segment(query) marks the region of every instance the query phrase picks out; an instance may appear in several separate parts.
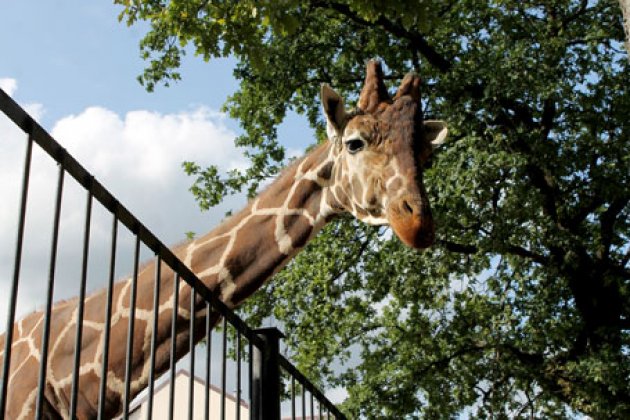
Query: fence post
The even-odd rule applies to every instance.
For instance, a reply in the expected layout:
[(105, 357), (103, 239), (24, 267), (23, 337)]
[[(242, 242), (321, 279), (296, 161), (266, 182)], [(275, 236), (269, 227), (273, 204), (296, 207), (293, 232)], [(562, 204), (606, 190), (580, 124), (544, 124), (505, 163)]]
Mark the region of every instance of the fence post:
[(253, 330), (264, 341), (264, 347), (261, 349), (254, 345), (253, 348), (253, 367), (252, 371), (253, 375), (252, 397), (252, 418), (255, 420), (271, 420), (280, 419), (281, 410), (280, 397), (280, 382), (279, 349), (280, 339), (284, 338), (284, 334), (278, 329), (276, 327)]

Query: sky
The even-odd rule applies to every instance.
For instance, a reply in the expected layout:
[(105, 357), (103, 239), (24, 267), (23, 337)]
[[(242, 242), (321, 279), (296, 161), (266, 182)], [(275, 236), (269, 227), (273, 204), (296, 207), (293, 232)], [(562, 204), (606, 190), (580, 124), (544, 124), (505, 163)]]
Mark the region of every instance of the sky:
[[(136, 79), (145, 64), (140, 58), (138, 44), (147, 28), (143, 25), (128, 27), (117, 19), (121, 8), (108, 2), (57, 1), (42, 2), (25, 0), (17, 2), (1, 2), (0, 13), (5, 18), (0, 26), (0, 87), (17, 101), (165, 243), (170, 244), (182, 240), (186, 232), (204, 233), (221, 220), (226, 211), (243, 205), (246, 198), (237, 195), (209, 212), (200, 212), (189, 189), (193, 181), (180, 169), (183, 161), (192, 160), (204, 166), (216, 163), (223, 171), (247, 166), (247, 162), (233, 144), (234, 137), (241, 132), (237, 122), (228, 118), (218, 110), (227, 98), (239, 86), (231, 74), (236, 61), (232, 58), (211, 60), (208, 64), (190, 54), (183, 62), (181, 72), (184, 79), (168, 88), (158, 86), (153, 94), (146, 92)], [(15, 227), (16, 219), (11, 218), (17, 207), (17, 198), (9, 199), (11, 193), (17, 194), (16, 176), (21, 173), (24, 136), (2, 115), (0, 145), (2, 165), (0, 183), (5, 200), (0, 213), (0, 233), (6, 238)], [(51, 222), (40, 208), (52, 199), (39, 191), (52, 193), (55, 184), (43, 182), (55, 176), (54, 167), (34, 171), (29, 207), (31, 230), (39, 231)], [(300, 154), (313, 138), (305, 119), (292, 114), (280, 128), (279, 137), (291, 155)], [(66, 218), (79, 217), (79, 208), (66, 211)], [(36, 165), (46, 166), (46, 159), (35, 157)], [(13, 247), (13, 241), (3, 241), (7, 246)]]
[[(216, 59), (206, 63), (190, 54), (183, 60), (181, 71), (183, 79), (167, 88), (158, 85), (153, 93), (146, 92), (136, 79), (144, 67), (137, 45), (148, 27), (141, 24), (129, 28), (117, 18), (121, 8), (108, 2), (65, 0), (45, 1), (22, 0), (0, 2), (0, 86), (32, 116), (165, 244), (174, 244), (184, 239), (186, 232), (204, 233), (220, 222), (226, 211), (239, 208), (247, 201), (243, 195), (233, 196), (209, 212), (201, 212), (188, 189), (193, 181), (180, 169), (183, 161), (192, 160), (203, 166), (215, 164), (223, 171), (247, 166), (247, 162), (232, 141), (241, 132), (238, 123), (220, 112), (221, 104), (239, 87), (232, 74), (236, 61), (232, 58)], [(36, 146), (34, 152), (29, 193), (22, 272), (18, 298), (18, 317), (44, 306), (57, 169)], [(19, 196), (25, 141), (25, 135), (5, 117), (0, 115), (0, 228), (0, 332), (5, 329), (10, 280), (12, 276)], [(85, 192), (66, 176), (54, 300), (64, 299), (77, 295), (85, 208)], [(97, 204), (93, 210), (88, 278), (88, 292), (105, 285), (112, 218)], [(291, 113), (279, 129), (279, 142), (287, 147), (290, 155), (298, 155), (312, 142), (313, 134), (304, 118)], [(123, 230), (120, 234), (118, 277), (131, 271), (132, 236)], [(152, 255), (144, 249), (141, 258), (148, 259)]]

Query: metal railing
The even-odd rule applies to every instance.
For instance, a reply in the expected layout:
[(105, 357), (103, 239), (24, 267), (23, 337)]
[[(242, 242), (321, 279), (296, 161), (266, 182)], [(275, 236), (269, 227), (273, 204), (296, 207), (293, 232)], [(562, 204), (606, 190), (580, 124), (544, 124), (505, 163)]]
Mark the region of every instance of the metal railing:
[[(98, 203), (111, 215), (111, 227), (104, 321), (104, 331), (99, 392), (98, 418), (104, 418), (108, 375), (107, 371), (111, 336), (112, 297), (115, 285), (119, 230), (123, 225), (133, 237), (133, 273), (131, 278), (130, 313), (127, 332), (123, 410), (123, 418), (128, 418), (135, 407), (131, 397), (131, 356), (136, 309), (137, 287), (141, 248), (150, 250), (155, 259), (155, 272), (149, 378), (145, 394), (147, 418), (153, 418), (156, 383), (168, 381), (168, 418), (195, 418), (195, 370), (201, 366), (204, 373), (203, 418), (211, 418), (211, 390), (220, 393), (218, 415), (222, 420), (227, 417), (228, 374), (232, 375), (235, 391), (235, 418), (242, 419), (245, 406), (251, 419), (273, 419), (285, 416), (292, 419), (327, 418), (346, 419), (327, 397), (279, 353), (280, 332), (276, 329), (253, 330), (240, 318), (230, 310), (152, 233), (48, 133), (10, 97), (0, 89), (0, 110), (26, 134), (26, 150), (19, 207), (13, 270), (9, 294), (0, 398), (0, 419), (5, 416), (7, 398), (11, 398), (9, 378), (17, 299), (20, 282), (30, 176), (34, 143), (56, 162), (57, 172), (52, 233), (48, 266), (42, 332), (36, 410), (36, 419), (43, 416), (51, 326), (62, 202), (66, 174), (75, 180), (86, 194), (77, 316), (78, 321), (74, 339), (74, 361), (68, 416), (76, 417), (79, 386), (84, 314), (93, 204)], [(200, 296), (206, 303), (205, 330), (205, 348), (196, 349), (204, 354), (203, 361), (196, 360), (195, 328), (199, 329), (197, 316), (189, 316), (189, 353), (188, 360), (190, 373), (186, 414), (180, 408), (175, 413), (176, 369), (175, 341), (181, 280), (192, 288), (191, 314), (195, 313), (195, 297)], [(158, 379), (155, 372), (156, 342), (160, 291), (163, 266), (174, 272), (169, 375)], [(211, 385), (214, 363), (211, 356), (216, 353), (212, 314), (218, 314), (223, 318), (220, 339), (220, 386)], [(228, 367), (228, 342), (232, 343), (233, 362)], [(235, 340), (227, 340), (230, 333)]]

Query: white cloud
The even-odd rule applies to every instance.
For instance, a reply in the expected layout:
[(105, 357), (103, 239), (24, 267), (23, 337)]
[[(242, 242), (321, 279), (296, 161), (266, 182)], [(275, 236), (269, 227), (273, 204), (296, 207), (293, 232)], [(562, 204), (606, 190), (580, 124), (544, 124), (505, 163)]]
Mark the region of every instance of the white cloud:
[[(14, 97), (15, 93), (18, 89), (18, 83), (16, 79), (10, 78), (0, 78), (0, 88), (11, 97)], [(42, 116), (44, 112), (44, 109), (42, 105), (37, 103), (28, 103), (22, 106), (35, 120), (39, 120)]]
[(188, 189), (193, 181), (182, 172), (181, 163), (186, 160), (192, 160), (204, 165), (214, 164), (225, 170), (236, 165), (243, 165), (243, 158), (233, 145), (235, 134), (225, 127), (215, 112), (203, 107), (176, 114), (163, 114), (142, 110), (129, 112), (124, 117), (104, 108), (90, 107), (81, 113), (63, 118), (54, 125), (51, 133), (74, 156), (143, 221), (167, 238), (181, 238), (185, 230), (174, 232), (172, 227), (182, 226), (182, 221), (200, 214)]
[(185, 160), (194, 160), (218, 165), (224, 169), (242, 165), (243, 160), (233, 145), (234, 133), (227, 129), (211, 110), (202, 106), (192, 111), (166, 115), (143, 110), (129, 112), (123, 118), (114, 112), (100, 107), (90, 107), (77, 116), (73, 115), (63, 118), (55, 125), (51, 133), (82, 162), (95, 172), (106, 178), (111, 177), (129, 176), (134, 180), (160, 186), (171, 185), (176, 181), (181, 170), (181, 162)]
[(17, 89), (17, 80), (10, 78), (0, 78), (0, 89), (4, 90), (9, 96), (13, 96), (15, 92)]
[[(202, 165), (216, 164), (224, 170), (243, 165), (244, 159), (233, 144), (234, 133), (225, 126), (221, 114), (202, 106), (175, 114), (164, 114), (143, 110), (132, 111), (123, 116), (103, 107), (90, 107), (79, 113), (62, 118), (54, 124), (51, 134), (125, 206), (167, 245), (183, 240), (185, 232), (192, 231), (201, 234), (218, 224), (227, 210), (244, 202), (244, 197), (237, 197), (208, 213), (201, 213), (188, 189), (192, 182), (181, 169), (182, 160), (193, 160)], [(34, 145), (20, 287), (18, 316), (44, 305), (57, 174), (56, 164)], [(9, 287), (12, 276), (20, 187), (26, 136), (2, 114), (0, 120), (0, 196), (4, 198), (0, 211), (0, 270), (0, 331), (4, 330)], [(61, 229), (55, 288), (55, 300), (77, 295), (84, 221), (86, 193), (66, 174), (61, 221)], [(109, 252), (111, 217), (100, 205), (95, 205), (91, 224), (90, 263), (88, 274), (88, 288), (92, 290), (105, 285)], [(119, 241), (122, 256), (118, 265), (117, 277), (130, 272), (132, 238), (122, 228)], [(25, 108), (37, 119), (44, 111), (44, 107), (34, 104)], [(2, 86), (8, 86), (14, 94), (18, 84), (12, 79), (1, 79)], [(141, 258), (148, 259), (151, 253), (145, 251)]]

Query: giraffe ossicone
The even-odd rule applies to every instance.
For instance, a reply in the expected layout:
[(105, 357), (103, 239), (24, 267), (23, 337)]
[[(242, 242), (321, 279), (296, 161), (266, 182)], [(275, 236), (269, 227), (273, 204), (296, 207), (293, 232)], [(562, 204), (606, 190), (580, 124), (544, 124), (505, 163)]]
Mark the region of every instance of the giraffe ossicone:
[[(368, 224), (388, 224), (404, 243), (415, 248), (429, 247), (434, 239), (434, 225), (428, 198), (423, 183), (423, 167), (435, 146), (446, 139), (447, 129), (443, 121), (423, 120), (420, 102), (420, 78), (413, 74), (406, 75), (394, 96), (390, 97), (383, 81), (380, 63), (372, 61), (367, 64), (366, 79), (355, 110), (346, 111), (342, 97), (326, 84), (322, 86), (321, 99), (330, 139), (290, 166), (265, 190), (242, 210), (205, 235), (177, 247), (172, 251), (212, 290), (218, 290), (222, 300), (229, 306), (235, 307), (259, 288), (278, 271), (328, 222), (340, 213), (349, 213)], [(151, 338), (156, 337), (155, 371), (160, 374), (168, 370), (170, 359), (174, 274), (166, 265), (161, 267), (159, 306), (153, 309), (155, 265), (147, 265), (138, 273), (136, 319), (133, 337), (131, 397), (142, 391), (148, 383)], [(34, 417), (42, 336), (42, 312), (35, 312), (15, 323), (9, 386), (7, 418), (24, 419)], [(53, 309), (45, 392), (44, 413), (51, 418), (68, 418), (77, 311), (75, 299), (56, 304)], [(101, 290), (88, 297), (85, 302), (77, 417), (81, 419), (94, 418), (97, 412), (104, 343), (105, 291)], [(107, 382), (104, 405), (106, 418), (118, 415), (122, 409), (126, 360), (125, 349), (117, 343), (125, 342), (128, 333), (130, 278), (115, 284), (113, 291)], [(177, 359), (188, 352), (188, 320), (192, 316), (199, 320), (193, 338), (198, 341), (205, 335), (206, 304), (198, 300), (192, 313), (190, 288), (183, 282), (179, 285), (175, 345)], [(158, 330), (151, 330), (154, 309), (158, 316)], [(4, 348), (4, 334), (0, 338), (0, 349)]]

